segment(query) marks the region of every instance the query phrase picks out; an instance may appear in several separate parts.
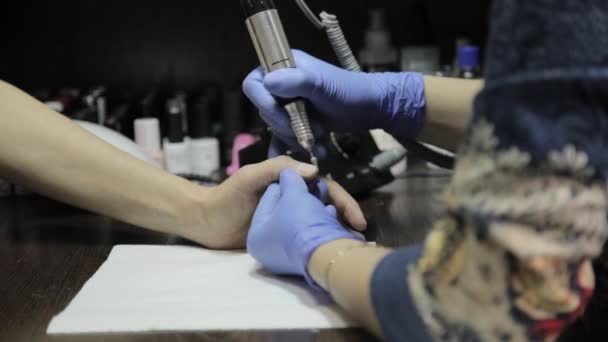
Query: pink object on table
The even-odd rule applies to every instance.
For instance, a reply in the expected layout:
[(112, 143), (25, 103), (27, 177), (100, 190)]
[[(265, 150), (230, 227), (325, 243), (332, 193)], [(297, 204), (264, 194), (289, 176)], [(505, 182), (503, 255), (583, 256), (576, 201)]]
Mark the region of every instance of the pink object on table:
[(227, 169), (227, 174), (230, 176), (234, 175), (240, 168), (240, 163), (239, 152), (243, 149), (256, 143), (257, 141), (256, 137), (250, 134), (240, 134), (236, 136), (232, 152), (232, 164)]

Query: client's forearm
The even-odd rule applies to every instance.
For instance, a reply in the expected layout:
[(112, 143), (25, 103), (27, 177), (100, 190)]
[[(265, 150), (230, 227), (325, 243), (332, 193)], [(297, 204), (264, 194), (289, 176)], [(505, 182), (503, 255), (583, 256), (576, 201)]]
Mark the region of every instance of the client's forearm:
[(192, 219), (194, 203), (193, 187), (186, 181), (175, 177), (135, 159), (93, 136), (65, 117), (57, 113), (11, 85), (0, 82), (0, 175), (50, 197), (134, 224), (164, 232), (179, 228), (179, 222)]

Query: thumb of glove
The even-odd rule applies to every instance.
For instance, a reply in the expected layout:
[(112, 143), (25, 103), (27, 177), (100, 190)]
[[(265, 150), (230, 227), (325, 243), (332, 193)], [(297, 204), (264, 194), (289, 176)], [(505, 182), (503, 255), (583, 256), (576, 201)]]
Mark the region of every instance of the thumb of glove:
[(301, 97), (310, 98), (314, 91), (316, 84), (316, 78), (314, 74), (306, 70), (298, 68), (289, 68), (275, 71), (267, 75), (264, 79), (264, 85), (267, 90), (276, 96), (287, 98), (292, 98)]

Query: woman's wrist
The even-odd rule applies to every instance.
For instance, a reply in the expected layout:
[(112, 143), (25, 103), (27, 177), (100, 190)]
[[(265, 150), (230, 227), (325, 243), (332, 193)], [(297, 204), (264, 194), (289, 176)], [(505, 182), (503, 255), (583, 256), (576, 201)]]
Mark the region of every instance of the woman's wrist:
[(185, 180), (175, 191), (176, 201), (179, 215), (175, 218), (175, 225), (171, 228), (174, 232), (169, 232), (180, 236), (184, 238), (200, 244), (206, 245), (209, 241), (208, 233), (206, 228), (210, 226), (209, 222), (211, 220), (213, 201), (214, 197), (213, 192), (215, 188), (200, 186), (189, 181)]
[(358, 248), (363, 248), (369, 245), (368, 244), (359, 240), (349, 239), (342, 239), (327, 243), (317, 248), (313, 253), (309, 260), (307, 271), (314, 281), (325, 290), (329, 291), (329, 273), (331, 268), (338, 258), (344, 257), (346, 253)]
[(382, 337), (380, 326), (375, 316), (371, 298), (371, 281), (374, 271), (378, 265), (391, 251), (390, 249), (372, 246), (367, 243), (348, 240), (337, 240), (319, 247), (314, 253), (309, 262), (308, 270), (315, 281), (328, 291), (334, 300), (357, 320), (369, 327), (378, 337)]
[[(132, 211), (128, 216), (135, 215), (127, 220), (136, 225), (163, 233), (179, 235), (185, 238), (191, 239), (191, 232), (193, 227), (200, 224), (202, 216), (200, 204), (204, 197), (199, 195), (202, 188), (186, 180), (163, 172), (163, 173), (149, 178), (150, 181), (154, 181), (157, 185), (148, 185), (154, 187), (155, 191), (142, 191), (139, 203), (133, 203), (133, 208), (124, 208), (124, 211)], [(146, 188), (145, 185), (142, 190)]]

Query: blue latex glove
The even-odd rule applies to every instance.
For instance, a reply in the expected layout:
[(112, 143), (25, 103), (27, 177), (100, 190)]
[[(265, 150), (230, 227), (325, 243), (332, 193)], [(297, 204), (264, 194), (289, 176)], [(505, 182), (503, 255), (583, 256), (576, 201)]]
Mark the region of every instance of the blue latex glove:
[[(302, 177), (291, 169), (285, 169), (280, 176), (280, 184), (272, 184), (267, 190), (263, 196), (253, 218), (247, 241), (248, 252), (274, 274), (283, 275), (296, 275), (305, 277), (311, 286), (318, 288), (307, 272), (307, 266), (314, 251), (323, 244), (340, 239), (349, 239), (364, 240), (361, 236), (351, 233), (338, 220), (336, 207), (330, 205), (326, 206), (323, 202), (309, 192), (308, 188)], [(319, 192), (322, 198), (327, 193), (325, 183), (319, 182)]]
[[(277, 102), (273, 96), (288, 98), (302, 97), (308, 100), (319, 113), (310, 113), (311, 125), (317, 138), (325, 133), (323, 129), (340, 132), (359, 132), (378, 128), (383, 129), (399, 138), (416, 138), (425, 123), (425, 109), (424, 80), (422, 75), (417, 73), (359, 73), (347, 71), (322, 61), (298, 50), (293, 50), (297, 68), (279, 70), (265, 76), (262, 67), (250, 73), (243, 83), (243, 90), (250, 100), (260, 109), (262, 117), (272, 129), (276, 137), (291, 148), (299, 148), (290, 124), (288, 115)], [(280, 144), (275, 140), (270, 152), (272, 157), (281, 152)]]

